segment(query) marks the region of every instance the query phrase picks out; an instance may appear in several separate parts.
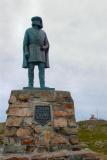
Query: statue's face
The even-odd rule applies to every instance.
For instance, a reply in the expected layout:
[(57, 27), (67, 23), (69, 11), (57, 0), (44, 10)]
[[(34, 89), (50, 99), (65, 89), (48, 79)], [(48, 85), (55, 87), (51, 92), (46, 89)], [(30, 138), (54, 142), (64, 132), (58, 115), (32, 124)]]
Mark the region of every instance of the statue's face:
[(37, 16), (31, 18), (32, 24), (32, 26), (35, 26), (39, 28), (39, 29), (43, 28), (42, 18)]
[(41, 28), (41, 22), (38, 20), (33, 20), (32, 22), (32, 26), (38, 26), (36, 27)]

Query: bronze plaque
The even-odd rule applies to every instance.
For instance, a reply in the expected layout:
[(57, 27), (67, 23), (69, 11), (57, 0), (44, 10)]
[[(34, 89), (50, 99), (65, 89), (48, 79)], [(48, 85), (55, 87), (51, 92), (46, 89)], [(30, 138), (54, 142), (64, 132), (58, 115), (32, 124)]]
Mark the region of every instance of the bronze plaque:
[(42, 125), (43, 126), (47, 124), (51, 119), (51, 107), (48, 105), (39, 105), (35, 107), (35, 112), (34, 117), (35, 121), (36, 121)]

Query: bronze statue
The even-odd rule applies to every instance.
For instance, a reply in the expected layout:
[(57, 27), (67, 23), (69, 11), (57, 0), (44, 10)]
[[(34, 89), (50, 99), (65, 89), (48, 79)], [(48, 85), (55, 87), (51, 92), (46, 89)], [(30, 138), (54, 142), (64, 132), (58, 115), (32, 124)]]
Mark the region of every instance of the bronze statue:
[(42, 30), (43, 26), (42, 18), (37, 16), (31, 18), (32, 23), (32, 27), (27, 29), (25, 33), (23, 44), (23, 68), (28, 68), (28, 87), (33, 88), (34, 84), (34, 71), (35, 65), (37, 65), (39, 70), (39, 78), (40, 86), (41, 88), (45, 88), (45, 68), (49, 68), (49, 58), (48, 54), (49, 48), (49, 43), (45, 32)]

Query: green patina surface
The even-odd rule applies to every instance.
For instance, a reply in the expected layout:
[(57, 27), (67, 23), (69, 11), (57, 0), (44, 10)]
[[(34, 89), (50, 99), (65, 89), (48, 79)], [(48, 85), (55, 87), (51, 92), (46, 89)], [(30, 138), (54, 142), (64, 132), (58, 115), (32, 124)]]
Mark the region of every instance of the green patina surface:
[(42, 30), (43, 26), (42, 19), (43, 18), (35, 16), (37, 17), (32, 17), (31, 22), (32, 20), (32, 27), (28, 28), (25, 33), (23, 43), (23, 68), (28, 68), (28, 86), (33, 88), (34, 84), (34, 69), (36, 64), (38, 67), (39, 72), (38, 77), (39, 77), (40, 87), (43, 88), (45, 87), (45, 68), (49, 68), (49, 58), (48, 54), (49, 48), (49, 44), (48, 39), (46, 35), (45, 31)]

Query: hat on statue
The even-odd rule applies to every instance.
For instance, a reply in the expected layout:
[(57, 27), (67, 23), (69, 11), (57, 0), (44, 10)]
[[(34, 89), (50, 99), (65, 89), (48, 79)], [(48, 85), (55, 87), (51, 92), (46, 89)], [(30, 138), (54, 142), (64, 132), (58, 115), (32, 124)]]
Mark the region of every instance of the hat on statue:
[(38, 16), (35, 16), (31, 18), (32, 24), (33, 25), (37, 25), (41, 28), (43, 28), (43, 25), (42, 18)]

